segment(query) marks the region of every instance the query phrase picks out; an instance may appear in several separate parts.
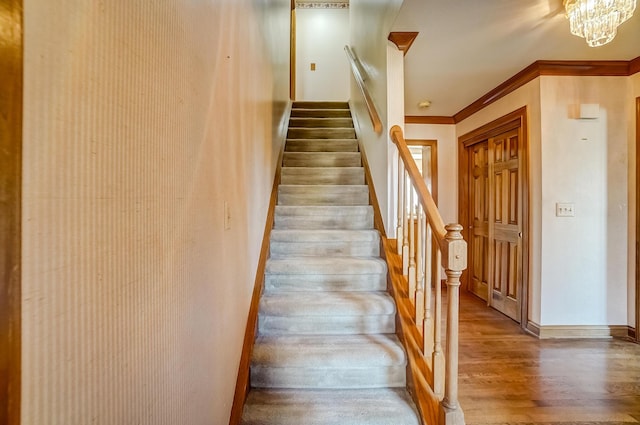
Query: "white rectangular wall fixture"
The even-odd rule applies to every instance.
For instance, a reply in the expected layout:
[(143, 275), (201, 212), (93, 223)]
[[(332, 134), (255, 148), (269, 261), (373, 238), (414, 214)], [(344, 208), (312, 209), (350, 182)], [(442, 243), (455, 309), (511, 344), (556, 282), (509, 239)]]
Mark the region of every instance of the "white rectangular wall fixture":
[(595, 119), (599, 118), (599, 111), (600, 109), (599, 104), (580, 104), (580, 108), (579, 119)]

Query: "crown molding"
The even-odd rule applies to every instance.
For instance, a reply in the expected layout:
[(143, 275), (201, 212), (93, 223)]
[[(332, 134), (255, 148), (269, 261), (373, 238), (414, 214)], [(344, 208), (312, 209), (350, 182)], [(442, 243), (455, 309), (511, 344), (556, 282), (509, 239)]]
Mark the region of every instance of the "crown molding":
[(403, 51), (403, 55), (406, 55), (409, 49), (415, 40), (419, 33), (417, 32), (389, 32), (388, 40), (392, 42), (396, 45), (399, 50)]
[(455, 124), (454, 117), (450, 116), (405, 116), (405, 124)]
[[(554, 61), (540, 60), (531, 64), (451, 117), (405, 116), (405, 123), (428, 124), (448, 124), (460, 122), (540, 76), (629, 76), (640, 72), (640, 57), (627, 61)], [(444, 118), (451, 118), (450, 121)]]
[(639, 56), (629, 62), (629, 74), (630, 76), (640, 72), (640, 56)]
[(536, 61), (477, 100), (454, 115), (455, 123), (459, 122), (467, 118), (494, 102), (504, 97), (538, 77), (543, 75), (548, 76), (629, 76), (629, 61)]

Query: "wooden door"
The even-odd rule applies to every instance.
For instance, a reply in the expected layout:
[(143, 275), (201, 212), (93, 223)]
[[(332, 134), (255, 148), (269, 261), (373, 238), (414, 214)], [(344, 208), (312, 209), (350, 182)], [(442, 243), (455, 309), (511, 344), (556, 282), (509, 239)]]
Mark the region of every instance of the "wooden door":
[(22, 173), (23, 73), (24, 66), (23, 53), (24, 45), (23, 18), (24, 4), (23, 0), (9, 0), (2, 3), (0, 15), (2, 19), (2, 39), (0, 51), (0, 107), (0, 425), (20, 425), (21, 387), (21, 238)]
[(489, 167), (489, 257), (489, 280), (491, 284), (491, 294), (488, 304), (520, 323), (521, 317), (522, 255), (522, 198), (520, 168), (520, 153), (522, 149), (521, 142), (520, 129), (517, 128), (488, 139)]
[(470, 209), (469, 244), (469, 277), (468, 290), (488, 302), (489, 260), (488, 252), (489, 242), (489, 203), (487, 202), (489, 193), (488, 141), (484, 141), (468, 147), (470, 160), (469, 179), (469, 205)]
[(463, 237), (467, 240), (469, 248), (468, 268), (461, 279), (469, 291), (483, 298), (491, 306), (517, 321), (524, 329), (528, 329), (528, 189), (528, 175), (527, 108), (523, 107), (459, 137), (459, 219), (464, 228)]

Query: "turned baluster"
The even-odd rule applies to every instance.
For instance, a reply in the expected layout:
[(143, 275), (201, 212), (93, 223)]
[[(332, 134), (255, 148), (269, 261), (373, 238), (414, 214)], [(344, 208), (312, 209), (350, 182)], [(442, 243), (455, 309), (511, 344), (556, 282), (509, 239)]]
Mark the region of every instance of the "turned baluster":
[(403, 238), (404, 205), (405, 204), (404, 191), (404, 166), (402, 160), (400, 156), (398, 156), (398, 189), (397, 194), (398, 198), (397, 200), (398, 204), (397, 217), (396, 242), (397, 254), (402, 256)]

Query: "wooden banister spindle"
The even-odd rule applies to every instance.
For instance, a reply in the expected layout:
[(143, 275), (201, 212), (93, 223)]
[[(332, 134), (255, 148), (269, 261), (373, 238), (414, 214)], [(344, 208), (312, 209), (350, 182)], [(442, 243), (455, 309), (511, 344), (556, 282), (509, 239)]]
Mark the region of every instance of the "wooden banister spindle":
[(409, 209), (409, 262), (408, 273), (409, 293), (409, 297), (415, 306), (416, 277), (416, 268), (415, 247), (416, 243), (415, 226), (415, 218), (414, 190), (411, 186), (409, 198), (410, 202)]
[(409, 254), (409, 212), (407, 206), (407, 202), (409, 191), (412, 190), (410, 185), (407, 181), (407, 174), (405, 169), (403, 177), (403, 194), (404, 192), (403, 201), (403, 244), (402, 253), (403, 275), (408, 278)]
[(398, 198), (397, 200), (398, 204), (397, 217), (396, 242), (397, 254), (402, 256), (403, 238), (404, 205), (405, 204), (404, 191), (404, 166), (402, 160), (400, 156), (398, 156), (398, 187), (397, 194)]
[(425, 227), (425, 262), (424, 285), (425, 291), (424, 295), (425, 299), (424, 304), (424, 321), (422, 325), (423, 329), (423, 352), (426, 358), (432, 355), (434, 348), (434, 337), (432, 313), (432, 303), (433, 283), (434, 279), (433, 270), (439, 268), (439, 264), (434, 262), (433, 248), (434, 244), (431, 228), (428, 224)]
[(434, 270), (434, 301), (435, 299), (433, 326), (433, 352), (432, 356), (433, 372), (434, 392), (439, 399), (444, 398), (445, 376), (445, 359), (442, 347), (442, 298), (440, 276), (441, 253), (438, 248), (435, 253)]
[(422, 325), (424, 321), (424, 294), (425, 290), (424, 283), (424, 248), (425, 244), (424, 235), (424, 216), (421, 204), (418, 204), (417, 211), (417, 235), (416, 258), (416, 284), (415, 307), (415, 321), (416, 325), (421, 332), (424, 332)]
[(441, 421), (446, 424), (453, 424), (464, 423), (463, 415), (458, 402), (458, 363), (459, 315), (459, 295), (460, 277), (467, 264), (467, 246), (461, 235), (462, 226), (458, 224), (450, 224), (445, 226), (446, 232), (443, 248), (445, 257), (445, 271), (447, 278), (447, 292), (448, 304), (446, 350), (445, 375), (445, 393), (441, 408)]

